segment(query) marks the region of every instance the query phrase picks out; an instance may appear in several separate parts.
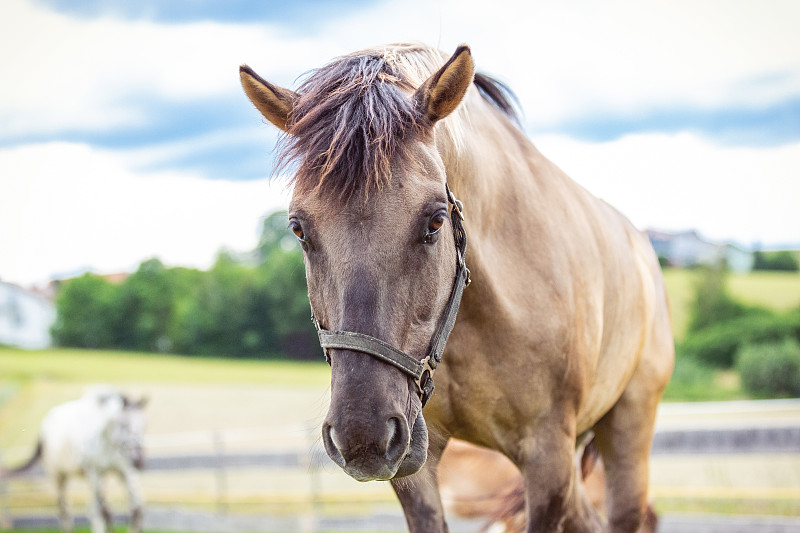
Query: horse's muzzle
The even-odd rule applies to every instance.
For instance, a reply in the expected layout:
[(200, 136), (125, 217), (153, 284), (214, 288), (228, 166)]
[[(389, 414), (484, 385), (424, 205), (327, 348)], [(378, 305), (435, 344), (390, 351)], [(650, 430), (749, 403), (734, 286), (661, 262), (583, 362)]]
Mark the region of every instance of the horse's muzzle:
[(421, 468), (427, 457), (428, 434), (424, 419), (420, 411), (410, 430), (404, 417), (398, 416), (390, 417), (381, 433), (372, 435), (372, 439), (361, 436), (348, 435), (327, 422), (323, 426), (322, 437), (328, 456), (349, 475), (359, 481), (386, 480), (413, 474)]

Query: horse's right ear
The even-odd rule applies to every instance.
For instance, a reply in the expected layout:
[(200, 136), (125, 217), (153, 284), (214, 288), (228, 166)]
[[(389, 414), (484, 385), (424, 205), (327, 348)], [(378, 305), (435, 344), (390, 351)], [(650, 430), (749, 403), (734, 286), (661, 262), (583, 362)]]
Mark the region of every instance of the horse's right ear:
[(241, 83), (247, 96), (264, 117), (281, 130), (287, 131), (289, 118), (294, 102), (298, 96), (296, 92), (273, 85), (262, 78), (246, 65), (241, 65), (239, 70)]
[(444, 118), (455, 110), (461, 102), (474, 79), (474, 64), (469, 47), (461, 44), (443, 67), (421, 85), (414, 95), (414, 100), (419, 111), (432, 123)]

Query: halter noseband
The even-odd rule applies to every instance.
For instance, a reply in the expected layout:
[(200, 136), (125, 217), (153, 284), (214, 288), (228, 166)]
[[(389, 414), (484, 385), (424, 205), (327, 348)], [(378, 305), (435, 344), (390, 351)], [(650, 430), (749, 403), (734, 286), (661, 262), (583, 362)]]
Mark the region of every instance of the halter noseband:
[(457, 254), (457, 266), (454, 284), (448, 301), (436, 332), (432, 338), (427, 355), (419, 360), (381, 340), (365, 334), (345, 331), (331, 331), (323, 329), (312, 313), (312, 320), (317, 330), (319, 339), (327, 362), (331, 364), (329, 349), (344, 349), (363, 352), (397, 368), (412, 378), (417, 387), (423, 408), (434, 391), (433, 374), (440, 363), (447, 340), (454, 326), (464, 288), (470, 284), (470, 272), (465, 263), (464, 257), (467, 243), (467, 239), (463, 224), (464, 217), (462, 203), (455, 198), (446, 183), (447, 201), (453, 206), (451, 220)]

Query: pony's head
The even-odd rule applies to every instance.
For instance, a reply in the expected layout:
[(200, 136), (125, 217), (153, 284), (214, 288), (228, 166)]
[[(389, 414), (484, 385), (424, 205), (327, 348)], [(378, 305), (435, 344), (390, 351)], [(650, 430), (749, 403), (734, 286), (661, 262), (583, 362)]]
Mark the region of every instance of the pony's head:
[(119, 442), (124, 453), (134, 467), (138, 469), (144, 468), (145, 455), (144, 454), (144, 435), (146, 422), (144, 409), (149, 401), (145, 396), (137, 400), (133, 400), (123, 395), (123, 408), (120, 416), (118, 420), (118, 432)]
[[(296, 92), (272, 85), (244, 65), (239, 70), (245, 92), (265, 118), (284, 132), (280, 163), (296, 167), (288, 223), (304, 250), (307, 282), (312, 310), (322, 328), (368, 335), (420, 360), (427, 354), (454, 285), (457, 256), (448, 201), (445, 165), (436, 143), (437, 135), (456, 135), (446, 124), (436, 125), (457, 109), (474, 79), (474, 67), (469, 49), (462, 45), (449, 60), (435, 50), (411, 46), (399, 46), (347, 55), (312, 73)], [(354, 478), (363, 481), (404, 476), (418, 471), (426, 460), (428, 436), (417, 383), (398, 368), (364, 352), (342, 348), (330, 348), (332, 402), (323, 426), (323, 440), (329, 456)]]
[(111, 386), (89, 386), (84, 394), (83, 398), (95, 403), (103, 422), (105, 428), (103, 436), (114, 449), (118, 450), (131, 465), (138, 469), (144, 468), (144, 448), (143, 444), (146, 420), (144, 410), (148, 402), (146, 396), (135, 401)]

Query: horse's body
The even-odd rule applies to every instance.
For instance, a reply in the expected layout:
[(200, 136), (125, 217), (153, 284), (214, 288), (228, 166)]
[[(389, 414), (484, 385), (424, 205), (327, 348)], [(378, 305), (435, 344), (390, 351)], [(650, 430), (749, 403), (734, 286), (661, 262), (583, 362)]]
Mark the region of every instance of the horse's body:
[[(438, 480), (446, 511), (467, 518), (486, 520), (485, 530), (489, 532), (500, 531), (504, 533), (522, 533), (526, 527), (523, 478), (516, 466), (500, 453), (456, 439), (450, 439), (438, 464)], [(575, 458), (576, 475), (579, 475), (589, 502), (598, 513), (605, 514), (606, 505), (605, 490), (605, 468), (592, 441), (586, 446), (578, 446)], [(638, 533), (655, 533), (658, 519), (652, 506), (648, 505), (643, 524)]]
[(447, 531), (436, 481), (436, 464), (450, 436), (502, 451), (524, 474), (529, 531), (599, 531), (605, 526), (586, 498), (572, 467), (577, 439), (592, 429), (607, 470), (608, 530), (634, 532), (639, 526), (647, 502), (648, 460), (656, 407), (673, 367), (673, 350), (667, 306), (659, 265), (647, 239), (613, 208), (592, 196), (546, 159), (514, 124), (502, 85), (475, 73), (469, 49), (461, 46), (451, 58), (424, 46), (398, 45), (351, 54), (315, 71), (296, 92), (274, 86), (243, 65), (240, 72), (245, 91), (264, 117), (286, 132), (282, 162), (297, 162), (289, 224), (304, 248), (310, 301), (321, 330), (355, 332), (422, 359), (446, 312), (457, 269), (456, 209), (448, 213), (447, 183), (464, 205), (469, 246), (466, 257), (473, 282), (464, 292), (460, 311), (436, 377), (436, 392), (422, 414), (418, 382), (367, 349), (328, 348), (332, 371), (332, 404), (323, 427), (323, 440), (330, 456), (357, 480), (391, 479), (413, 532)]
[(141, 532), (142, 505), (136, 469), (141, 468), (143, 460), (142, 440), (144, 425), (143, 413), (144, 401), (132, 402), (117, 391), (108, 387), (90, 387), (80, 399), (64, 403), (51, 409), (42, 421), (36, 451), (27, 463), (9, 472), (12, 475), (24, 471), (41, 461), (46, 473), (55, 480), (58, 494), (59, 516), (62, 531), (68, 532), (72, 530), (72, 521), (69, 513), (66, 492), (68, 478), (75, 476), (83, 476), (89, 481), (92, 497), (90, 516), (92, 533), (112, 532), (112, 514), (104, 499), (102, 482), (105, 474), (113, 472), (122, 478), (128, 490), (131, 510), (130, 532)]

